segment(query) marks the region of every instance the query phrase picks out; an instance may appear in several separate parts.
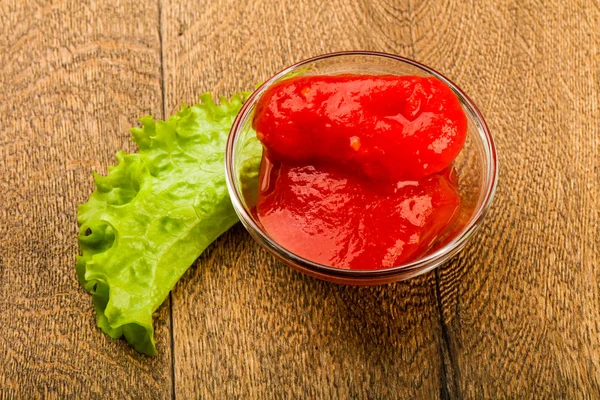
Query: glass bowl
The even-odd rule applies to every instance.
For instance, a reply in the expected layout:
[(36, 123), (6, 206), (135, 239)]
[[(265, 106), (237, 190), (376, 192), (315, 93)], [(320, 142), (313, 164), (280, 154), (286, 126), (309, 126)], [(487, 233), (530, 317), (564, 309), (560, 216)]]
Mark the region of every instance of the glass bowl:
[[(255, 240), (286, 264), (310, 276), (337, 283), (357, 285), (373, 285), (408, 279), (434, 269), (458, 253), (478, 229), (492, 201), (497, 181), (497, 158), (493, 139), (481, 114), (475, 105), (462, 90), (438, 72), (417, 62), (395, 55), (373, 52), (351, 51), (322, 55), (299, 62), (276, 74), (256, 90), (247, 100), (234, 122), (228, 140), (226, 150), (226, 181), (233, 206), (242, 223)], [(426, 254), (411, 262), (389, 268), (373, 270), (354, 270), (331, 267), (310, 261), (287, 250), (271, 238), (251, 211), (255, 205), (258, 183), (258, 173), (248, 175), (248, 165), (255, 169), (258, 162), (257, 149), (260, 145), (252, 128), (252, 119), (257, 102), (266, 89), (278, 81), (297, 75), (332, 75), (349, 73), (358, 74), (370, 74), (415, 75), (425, 77), (434, 76), (449, 86), (457, 96), (468, 118), (468, 131), (464, 148), (453, 163), (459, 178), (459, 190), (463, 201), (456, 224)]]

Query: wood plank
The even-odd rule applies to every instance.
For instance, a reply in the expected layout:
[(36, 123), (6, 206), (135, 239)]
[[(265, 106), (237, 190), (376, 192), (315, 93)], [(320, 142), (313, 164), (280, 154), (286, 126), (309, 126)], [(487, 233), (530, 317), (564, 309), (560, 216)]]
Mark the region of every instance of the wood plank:
[[(302, 276), (276, 261), (256, 245), (241, 227), (237, 226), (207, 251), (176, 287), (173, 293), (174, 343), (176, 393), (183, 398), (201, 397), (286, 398), (408, 397), (431, 398), (440, 395), (446, 388), (441, 349), (443, 344), (433, 274), (404, 283), (374, 288), (361, 288), (333, 285)], [(406, 54), (412, 51), (409, 8), (389, 4), (346, 1), (318, 2), (291, 2), (269, 1), (243, 2), (231, 0), (217, 3), (206, 1), (179, 3), (166, 0), (163, 5), (163, 38), (167, 110), (173, 110), (182, 102), (194, 102), (199, 94), (209, 90), (221, 94), (248, 89), (287, 65), (306, 57), (336, 50), (362, 48)]]
[(581, 398), (600, 392), (600, 347), (599, 260), (600, 151), (600, 71), (597, 62), (600, 58), (600, 10), (597, 2), (525, 1), (508, 1), (497, 4), (477, 2), (465, 7), (459, 0), (440, 5), (426, 1), (416, 5), (415, 42), (416, 57), (449, 73), (479, 104), (497, 141), (500, 161), (500, 183), (495, 204), (481, 231), (461, 255), (438, 272), (449, 359), (448, 371), (458, 382), (456, 395), (469, 398)]
[(114, 164), (113, 154), (119, 149), (133, 149), (128, 130), (144, 114), (162, 115), (158, 4), (154, 1), (115, 0), (110, 4), (94, 1), (65, 0), (33, 3), (9, 0), (0, 4), (0, 171), (0, 306), (0, 398), (169, 398), (172, 392), (169, 311), (168, 305), (158, 312), (156, 324), (159, 356), (155, 358), (140, 356), (123, 341), (109, 339), (96, 326), (90, 296), (78, 285), (75, 272), (76, 236), (76, 205), (86, 200), (92, 190), (92, 169), (105, 173), (107, 165)]

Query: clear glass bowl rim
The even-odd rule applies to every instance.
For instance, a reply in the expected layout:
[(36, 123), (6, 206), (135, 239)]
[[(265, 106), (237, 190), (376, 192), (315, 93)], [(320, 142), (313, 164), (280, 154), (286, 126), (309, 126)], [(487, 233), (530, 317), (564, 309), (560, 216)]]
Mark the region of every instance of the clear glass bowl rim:
[[(486, 122), (478, 108), (465, 92), (444, 75), (429, 67), (408, 58), (392, 54), (372, 51), (343, 51), (323, 54), (300, 61), (282, 70), (263, 83), (248, 97), (237, 116), (230, 131), (226, 147), (225, 160), (226, 183), (234, 209), (243, 225), (259, 243), (275, 253), (278, 257), (298, 265), (319, 275), (360, 280), (387, 277), (419, 270), (428, 270), (442, 263), (448, 255), (453, 255), (464, 246), (466, 242), (479, 227), (491, 204), (496, 190), (498, 177), (496, 148), (493, 139)], [(236, 184), (235, 165), (235, 149), (241, 124), (245, 121), (248, 110), (265, 88), (271, 85), (284, 76), (300, 67), (317, 61), (340, 56), (371, 56), (387, 58), (409, 64), (434, 76), (449, 86), (459, 98), (462, 103), (468, 105), (476, 119), (477, 130), (484, 146), (487, 164), (487, 184), (483, 200), (473, 216), (465, 226), (454, 238), (441, 248), (423, 257), (408, 263), (388, 268), (373, 270), (354, 270), (337, 268), (313, 262), (295, 254), (285, 249), (269, 237), (247, 212)]]

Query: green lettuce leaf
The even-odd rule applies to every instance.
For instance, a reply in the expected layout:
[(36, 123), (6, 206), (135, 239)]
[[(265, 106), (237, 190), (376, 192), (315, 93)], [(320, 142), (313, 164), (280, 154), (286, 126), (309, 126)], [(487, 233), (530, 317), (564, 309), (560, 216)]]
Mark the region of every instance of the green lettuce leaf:
[[(190, 107), (183, 106), (179, 112), (166, 121), (156, 121), (151, 117), (141, 118), (142, 127), (130, 130), (140, 150), (134, 154), (117, 153), (118, 165), (110, 168), (107, 176), (94, 175), (96, 188), (88, 202), (78, 207), (79, 241), (82, 255), (78, 256), (76, 269), (79, 281), (92, 295), (97, 317), (97, 325), (110, 337), (117, 338), (123, 336), (137, 351), (150, 355), (156, 354), (152, 321), (152, 314), (163, 302), (178, 280), (208, 245), (238, 221), (228, 195), (224, 173), (224, 151), (228, 133), (246, 94), (236, 94), (228, 101), (222, 97), (220, 105), (216, 105), (208, 93), (201, 96), (201, 103)], [(258, 164), (246, 165), (249, 174), (256, 174)], [(261, 149), (257, 146), (255, 150), (259, 159)]]

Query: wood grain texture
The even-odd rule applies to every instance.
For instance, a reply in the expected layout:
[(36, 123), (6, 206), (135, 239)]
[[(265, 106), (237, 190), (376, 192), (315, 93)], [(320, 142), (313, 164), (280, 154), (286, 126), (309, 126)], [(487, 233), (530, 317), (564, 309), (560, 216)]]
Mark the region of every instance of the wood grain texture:
[(75, 272), (76, 238), (76, 206), (87, 199), (92, 189), (92, 170), (105, 173), (107, 165), (114, 164), (113, 154), (120, 148), (133, 150), (128, 129), (142, 114), (160, 113), (161, 101), (160, 53), (158, 31), (158, 8), (156, 2), (118, 1), (108, 4), (74, 1), (38, 2), (0, 1), (0, 206), (0, 398), (164, 398), (172, 395), (169, 306), (159, 310), (156, 325), (160, 356), (156, 358), (141, 357), (123, 341), (110, 339), (97, 328), (90, 296), (78, 285)]
[[(600, 393), (600, 221), (600, 4), (596, 1), (509, 1), (493, 2), (358, 0), (284, 2), (272, 0), (242, 1), (85, 1), (24, 2), (0, 0), (0, 275), (0, 398), (302, 398), (594, 398)], [(500, 180), (495, 203), (480, 232), (460, 255), (437, 271), (403, 283), (371, 288), (336, 286), (303, 276), (272, 259), (237, 225), (210, 247), (177, 285), (169, 302), (159, 309), (155, 323), (159, 357), (138, 356), (125, 342), (109, 339), (96, 328), (90, 298), (75, 281), (76, 205), (86, 199), (92, 190), (91, 170), (105, 172), (117, 149), (133, 150), (128, 129), (141, 115), (169, 113), (206, 90), (225, 95), (248, 89), (294, 61), (325, 52), (352, 49), (380, 50), (408, 56), (440, 70), (462, 87), (480, 107), (498, 143)]]
[[(520, 1), (491, 6), (475, 2), (468, 12), (459, 8), (443, 17), (426, 20), (415, 28), (417, 40), (423, 38), (421, 46), (417, 46), (417, 57), (452, 73), (458, 82), (480, 105), (497, 140), (500, 162), (500, 184), (495, 205), (481, 232), (461, 255), (438, 272), (444, 321), (449, 333), (447, 344), (453, 360), (454, 375), (458, 377), (457, 393), (468, 398), (510, 397), (533, 398), (570, 398), (597, 397), (600, 392), (600, 349), (599, 258), (600, 158), (600, 68), (600, 9), (597, 2), (550, 2)], [(439, 24), (444, 28), (434, 40), (429, 28)], [(443, 10), (433, 8), (428, 14), (434, 16)], [(440, 53), (427, 46), (435, 41)]]
[[(390, 398), (430, 398), (438, 396), (446, 386), (441, 352), (443, 343), (433, 274), (401, 284), (370, 288), (359, 288), (333, 285), (303, 276), (271, 258), (239, 227), (225, 235), (179, 283), (173, 293), (174, 343), (176, 392), (179, 397), (262, 398), (344, 398), (353, 397)], [(401, 53), (411, 50), (408, 8), (399, 9), (345, 1), (322, 2), (238, 1), (212, 2), (201, 1), (184, 3), (166, 2), (163, 6), (163, 43), (166, 78), (165, 102), (169, 111), (184, 101), (192, 103), (200, 92), (208, 90), (227, 95), (240, 90), (249, 90), (287, 65), (313, 55), (351, 48), (366, 48)]]
[(306, 398), (395, 397), (430, 398), (439, 395), (442, 380), (440, 350), (442, 344), (432, 276), (415, 279), (409, 283), (371, 288), (363, 288), (333, 285), (300, 275), (271, 257), (258, 247), (239, 225), (235, 227), (205, 254), (177, 286), (173, 294), (176, 394), (184, 399), (199, 396), (203, 398)]

